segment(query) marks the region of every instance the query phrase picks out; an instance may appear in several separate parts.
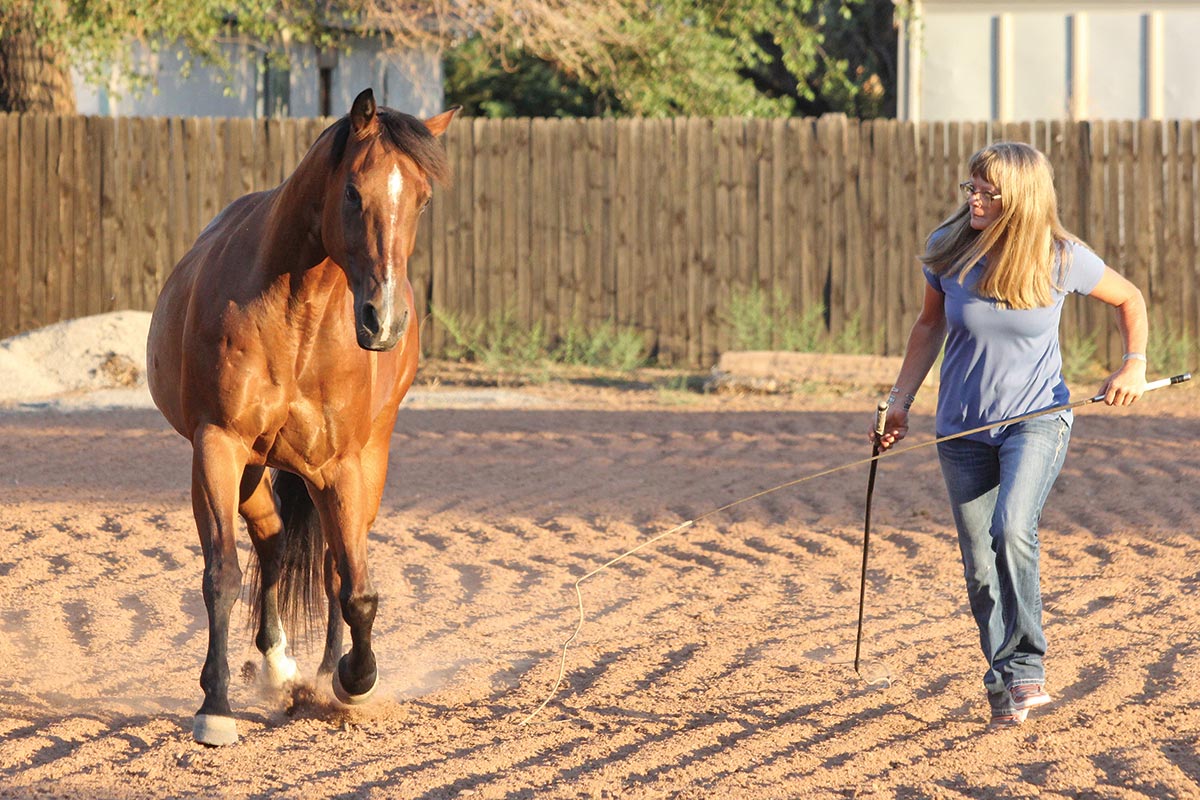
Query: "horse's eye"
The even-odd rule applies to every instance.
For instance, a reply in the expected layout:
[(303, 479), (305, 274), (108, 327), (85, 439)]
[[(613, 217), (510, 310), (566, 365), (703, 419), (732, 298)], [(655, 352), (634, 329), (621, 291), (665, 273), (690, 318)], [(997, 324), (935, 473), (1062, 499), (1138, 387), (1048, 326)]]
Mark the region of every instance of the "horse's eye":
[(351, 205), (358, 206), (361, 204), (361, 197), (357, 189), (352, 185), (347, 185), (345, 191), (345, 198)]
[(423, 214), (429, 206), (432, 198), (427, 198), (423, 203), (420, 208), (419, 213)]

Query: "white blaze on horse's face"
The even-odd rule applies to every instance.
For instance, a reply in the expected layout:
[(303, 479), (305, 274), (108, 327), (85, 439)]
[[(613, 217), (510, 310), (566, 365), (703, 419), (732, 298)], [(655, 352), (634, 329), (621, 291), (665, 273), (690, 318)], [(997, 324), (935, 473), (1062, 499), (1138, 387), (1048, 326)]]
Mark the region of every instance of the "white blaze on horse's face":
[(398, 245), (397, 238), (400, 204), (404, 182), (399, 166), (393, 166), (388, 181), (388, 203), (390, 210), (389, 220), (384, 236), (384, 248), (386, 263), (384, 278), (384, 291), (390, 295), (394, 293), (395, 279), (395, 253)]
[(350, 158), (344, 178), (346, 187), (341, 206), (339, 245), (330, 249), (330, 253), (345, 272), (353, 297), (356, 339), (361, 347), (372, 350), (388, 350), (395, 346), (405, 333), (409, 320), (407, 297), (407, 262), (415, 244), (415, 234), (422, 198), (427, 194), (428, 186), (421, 173), (407, 158), (376, 144)]

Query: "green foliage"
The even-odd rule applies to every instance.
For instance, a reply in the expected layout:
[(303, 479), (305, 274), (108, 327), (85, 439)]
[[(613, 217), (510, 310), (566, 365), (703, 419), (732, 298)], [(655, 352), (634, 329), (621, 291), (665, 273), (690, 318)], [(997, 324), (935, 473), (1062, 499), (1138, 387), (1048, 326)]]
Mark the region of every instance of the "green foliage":
[(1161, 321), (1160, 323), (1151, 325), (1151, 340), (1148, 350), (1148, 376), (1151, 380), (1163, 377), (1168, 377), (1185, 372), (1190, 372), (1197, 367), (1195, 360), (1200, 352), (1200, 340), (1175, 326)]
[(777, 287), (769, 296), (759, 287), (755, 286), (747, 290), (734, 290), (725, 316), (732, 329), (732, 348), (742, 350), (769, 350), (853, 354), (868, 354), (876, 352), (880, 344), (877, 338), (868, 337), (862, 328), (861, 318), (856, 315), (847, 320), (839, 334), (831, 334), (826, 324), (826, 311), (823, 305), (811, 305), (799, 313), (794, 310), (783, 291)]
[(455, 49), (448, 60), (447, 98), (489, 116), (583, 116), (622, 114), (658, 117), (681, 116), (761, 116), (813, 115), (831, 111), (866, 117), (882, 116), (894, 109), (894, 4), (888, 0), (741, 0), (736, 3), (697, 3), (692, 0), (622, 0), (628, 11), (604, 57), (595, 59), (585, 69), (565, 69), (551, 48), (522, 48), (520, 41), (498, 54), (473, 39)]
[(18, 26), (64, 54), (92, 83), (105, 84), (116, 73), (138, 88), (152, 79), (135, 60), (131, 39), (184, 60), (183, 69), (203, 61), (233, 75), (224, 44), (234, 38), (250, 43), (276, 63), (287, 60), (294, 45), (341, 46), (346, 34), (378, 35), (399, 47), (433, 47), (452, 52), (447, 64), (447, 98), (487, 116), (586, 116), (617, 113), (651, 116), (780, 116), (838, 111), (867, 116), (888, 112), (895, 38), (890, 0), (742, 0), (700, 4), (692, 0), (587, 0), (535, 4), (500, 0), (465, 0), (452, 4), (416, 4), (387, 0), (0, 0), (0, 36)]
[(357, 14), (358, 0), (327, 4), (287, 0), (106, 0), (102, 2), (27, 0), (0, 0), (0, 38), (18, 26), (35, 33), (39, 42), (69, 54), (71, 62), (91, 83), (106, 84), (116, 70), (135, 88), (143, 88), (152, 77), (139, 71), (141, 65), (134, 62), (130, 41), (141, 41), (153, 52), (160, 52), (164, 46), (185, 45), (188, 55), (181, 50), (168, 55), (184, 60), (184, 70), (197, 62), (209, 63), (229, 74), (230, 66), (222, 45), (235, 34), (260, 46), (277, 59), (286, 59), (285, 43), (311, 42), (319, 47), (334, 43), (344, 23)]
[[(1191, 371), (1197, 366), (1195, 360), (1200, 352), (1200, 340), (1166, 321), (1154, 320), (1151, 324), (1151, 340), (1148, 347), (1147, 378), (1151, 380)], [(1098, 383), (1110, 374), (1120, 364), (1107, 364), (1100, 358), (1095, 335), (1082, 336), (1070, 333), (1062, 338), (1063, 374), (1069, 383), (1077, 384)]]
[(589, 330), (576, 323), (569, 325), (558, 341), (552, 341), (539, 321), (531, 327), (523, 325), (510, 309), (482, 320), (465, 321), (452, 313), (433, 308), (433, 317), (445, 330), (450, 340), (446, 353), (449, 358), (476, 362), (495, 369), (521, 368), (548, 363), (609, 368), (622, 371), (630, 371), (646, 364), (647, 347), (643, 336), (635, 331), (619, 328), (612, 322)]
[(511, 311), (506, 311), (488, 318), (465, 322), (454, 315), (435, 308), (433, 312), (434, 319), (443, 326), (451, 341), (447, 348), (447, 355), (452, 359), (472, 361), (494, 368), (501, 368), (517, 364), (530, 364), (542, 360), (548, 346), (547, 337), (540, 323), (527, 327), (520, 325)]
[(1099, 377), (1103, 369), (1097, 358), (1097, 343), (1094, 335), (1082, 336), (1078, 334), (1071, 334), (1061, 338), (1060, 343), (1060, 351), (1062, 355), (1063, 365), (1062, 370), (1064, 378), (1069, 382), (1085, 382)]
[(611, 322), (590, 330), (586, 329), (576, 321), (568, 325), (556, 347), (552, 351), (550, 357), (555, 362), (575, 365), (604, 367), (625, 371), (629, 371), (645, 365), (647, 348), (644, 337), (636, 331), (629, 329), (620, 329)]
[(526, 117), (583, 117), (604, 115), (615, 110), (613, 98), (595, 92), (556, 69), (553, 64), (522, 51), (514, 50), (497, 57), (476, 37), (447, 52), (445, 63), (445, 92), (449, 104), (461, 105), (465, 115), (499, 118)]

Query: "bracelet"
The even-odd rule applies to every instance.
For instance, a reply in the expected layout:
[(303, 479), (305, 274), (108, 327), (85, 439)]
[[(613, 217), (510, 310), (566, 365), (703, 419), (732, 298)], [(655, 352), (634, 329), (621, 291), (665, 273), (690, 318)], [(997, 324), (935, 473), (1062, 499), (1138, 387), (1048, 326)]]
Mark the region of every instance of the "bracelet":
[(1146, 354), (1135, 352), (1124, 353), (1122, 360), (1125, 362), (1131, 360), (1138, 360), (1143, 362), (1147, 362)]
[[(890, 391), (887, 403), (889, 406), (894, 405), (897, 397), (901, 392), (899, 388), (894, 386)], [(905, 401), (903, 405), (904, 410), (909, 410), (915, 401), (915, 395), (908, 393), (904, 393)]]

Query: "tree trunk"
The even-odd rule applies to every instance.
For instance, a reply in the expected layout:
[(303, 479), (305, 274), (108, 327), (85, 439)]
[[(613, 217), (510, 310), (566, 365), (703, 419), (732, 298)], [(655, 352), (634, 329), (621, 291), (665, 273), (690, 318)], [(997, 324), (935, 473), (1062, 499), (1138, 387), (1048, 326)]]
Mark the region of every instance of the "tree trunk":
[(14, 10), (8, 15), (0, 18), (0, 112), (36, 112), (62, 114), (74, 114), (76, 110), (75, 93), (69, 70), (69, 60), (59, 48), (39, 41), (26, 15)]

